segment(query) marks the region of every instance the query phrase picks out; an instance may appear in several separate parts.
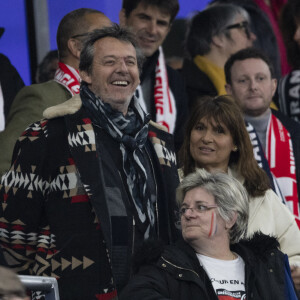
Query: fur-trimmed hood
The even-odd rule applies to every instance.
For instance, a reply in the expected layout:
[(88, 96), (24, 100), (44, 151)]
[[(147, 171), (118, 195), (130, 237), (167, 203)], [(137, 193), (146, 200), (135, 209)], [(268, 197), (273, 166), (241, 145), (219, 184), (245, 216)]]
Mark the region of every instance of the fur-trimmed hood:
[(254, 255), (254, 256), (263, 258), (268, 255), (268, 253), (280, 248), (280, 245), (278, 241), (275, 237), (266, 235), (260, 232), (256, 232), (251, 238), (242, 240), (237, 244), (232, 246), (233, 251), (236, 248), (244, 247), (250, 250)]
[(47, 108), (43, 113), (43, 117), (48, 119), (52, 119), (57, 117), (61, 117), (67, 115), (73, 114), (77, 112), (82, 106), (82, 102), (80, 96), (81, 95), (75, 95), (70, 99), (60, 104)]
[[(53, 119), (58, 117), (62, 117), (66, 115), (69, 115), (74, 114), (80, 110), (82, 106), (82, 102), (81, 98), (79, 94), (77, 94), (70, 99), (58, 105), (47, 108), (43, 113), (43, 117), (47, 119)], [(151, 120), (150, 120), (149, 124), (163, 131), (168, 132), (167, 128), (166, 127)]]

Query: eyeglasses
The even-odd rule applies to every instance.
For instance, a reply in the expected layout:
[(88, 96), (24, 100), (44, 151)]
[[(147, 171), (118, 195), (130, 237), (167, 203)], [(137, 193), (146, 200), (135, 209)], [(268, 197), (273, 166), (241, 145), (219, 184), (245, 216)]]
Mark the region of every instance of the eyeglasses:
[(78, 34), (70, 37), (72, 38), (85, 37), (90, 34), (90, 32), (85, 32), (87, 33)]
[(242, 22), (230, 25), (225, 28), (225, 30), (228, 30), (236, 28), (238, 29), (242, 29), (244, 30), (246, 35), (249, 40), (250, 38), (251, 33), (250, 31), (250, 27), (248, 21), (244, 21)]
[(197, 207), (181, 207), (179, 211), (179, 213), (180, 217), (184, 215), (185, 215), (185, 214), (189, 209), (198, 213), (203, 213), (211, 209), (219, 207), (216, 205), (209, 205), (205, 206), (207, 205), (198, 204), (198, 205), (195, 206)]

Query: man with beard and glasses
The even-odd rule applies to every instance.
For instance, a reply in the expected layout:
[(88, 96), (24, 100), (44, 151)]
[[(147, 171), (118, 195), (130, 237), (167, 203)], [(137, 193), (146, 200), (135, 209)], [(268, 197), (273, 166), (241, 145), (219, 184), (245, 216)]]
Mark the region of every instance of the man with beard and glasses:
[(118, 292), (126, 285), (131, 273), (131, 255), (145, 238), (162, 239), (167, 244), (172, 242), (177, 236), (175, 225), (175, 189), (178, 184), (178, 178), (175, 154), (173, 148), (173, 136), (162, 126), (151, 121), (149, 117), (140, 107), (134, 93), (139, 82), (139, 68), (142, 63), (142, 57), (138, 50), (133, 35), (125, 29), (116, 25), (99, 30), (95, 30), (88, 36), (80, 55), (79, 73), (82, 80), (79, 94), (64, 103), (49, 108), (44, 111), (44, 119), (29, 126), (17, 142), (11, 169), (2, 177), (0, 195), (0, 228), (5, 228), (0, 233), (0, 242), (8, 265), (21, 272), (30, 272), (37, 275), (54, 276), (58, 278), (61, 299), (117, 299)]

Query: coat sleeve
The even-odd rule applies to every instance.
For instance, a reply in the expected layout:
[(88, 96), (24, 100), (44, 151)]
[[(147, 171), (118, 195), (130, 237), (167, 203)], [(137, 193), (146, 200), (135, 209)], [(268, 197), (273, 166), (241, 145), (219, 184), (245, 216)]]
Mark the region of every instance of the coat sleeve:
[(276, 194), (272, 190), (268, 190), (264, 197), (259, 197), (255, 198), (250, 201), (250, 217), (248, 229), (248, 235), (252, 235), (256, 231), (260, 231), (267, 235), (275, 236), (278, 240), (280, 244), (280, 249), (283, 253), (287, 254), (291, 265), (296, 264), (300, 265), (300, 231), (295, 221), (294, 217), (287, 207), (281, 202)]
[(0, 188), (0, 243), (6, 263), (17, 272), (24, 274), (31, 274), (34, 260), (39, 248), (39, 242), (47, 240), (47, 225), (46, 218), (43, 214), (44, 199), (47, 193), (49, 185), (43, 172), (44, 167), (45, 141), (42, 122), (37, 122), (32, 125), (17, 142), (14, 153), (13, 163), (9, 171), (2, 176)]
[(171, 297), (169, 291), (168, 283), (164, 275), (164, 271), (159, 269), (155, 266), (147, 265), (140, 268), (139, 272), (130, 280), (128, 284), (121, 293), (120, 300), (129, 300), (127, 299), (136, 300), (171, 300)]

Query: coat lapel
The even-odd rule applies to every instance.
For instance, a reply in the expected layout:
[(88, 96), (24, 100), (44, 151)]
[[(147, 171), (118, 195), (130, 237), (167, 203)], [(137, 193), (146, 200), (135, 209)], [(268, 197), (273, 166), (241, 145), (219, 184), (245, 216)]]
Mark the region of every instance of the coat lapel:
[(68, 141), (69, 147), (82, 182), (86, 192), (96, 213), (98, 220), (110, 253), (111, 253), (111, 239), (110, 235), (111, 229), (109, 215), (107, 205), (107, 197), (105, 189), (105, 185), (103, 171), (101, 160), (97, 156), (96, 147), (95, 132), (90, 119), (85, 115), (85, 111), (82, 107), (77, 113), (65, 116), (65, 120), (68, 133)]

